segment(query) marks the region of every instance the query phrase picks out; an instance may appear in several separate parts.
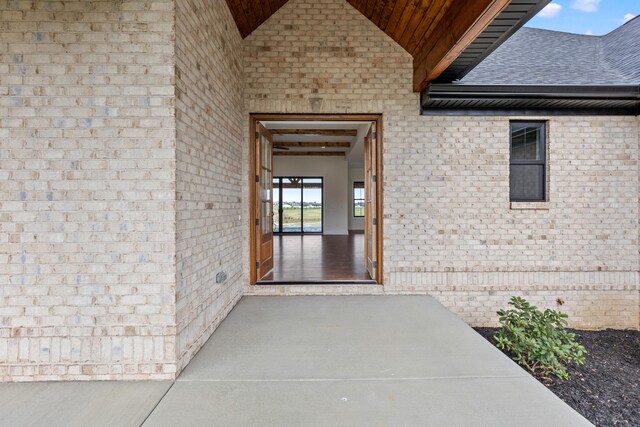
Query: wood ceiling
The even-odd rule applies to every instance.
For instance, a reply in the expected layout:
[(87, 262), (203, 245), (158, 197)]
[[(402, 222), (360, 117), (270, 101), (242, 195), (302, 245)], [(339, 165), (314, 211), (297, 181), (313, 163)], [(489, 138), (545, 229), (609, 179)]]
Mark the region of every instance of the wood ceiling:
[(355, 139), (358, 133), (358, 129), (354, 128), (332, 128), (328, 127), (306, 128), (278, 128), (271, 124), (269, 131), (273, 137), (273, 156), (345, 156), (349, 150), (355, 143)]
[[(420, 91), (441, 74), (460, 54), (491, 22), (508, 4), (511, 0), (346, 0), (414, 57), (414, 91)], [(283, 5), (288, 0), (226, 0), (243, 39), (256, 29)]]
[(289, 0), (226, 0), (228, 5), (242, 38), (246, 38), (250, 34), (256, 29)]

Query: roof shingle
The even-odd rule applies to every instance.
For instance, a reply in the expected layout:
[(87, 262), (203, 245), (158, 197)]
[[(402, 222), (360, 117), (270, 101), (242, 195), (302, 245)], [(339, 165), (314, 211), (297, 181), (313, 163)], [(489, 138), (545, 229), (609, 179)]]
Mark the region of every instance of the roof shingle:
[(640, 17), (636, 17), (619, 28), (604, 36), (596, 36), (582, 35), (531, 28), (521, 28), (460, 81), (455, 84), (474, 85), (633, 85), (640, 84)]

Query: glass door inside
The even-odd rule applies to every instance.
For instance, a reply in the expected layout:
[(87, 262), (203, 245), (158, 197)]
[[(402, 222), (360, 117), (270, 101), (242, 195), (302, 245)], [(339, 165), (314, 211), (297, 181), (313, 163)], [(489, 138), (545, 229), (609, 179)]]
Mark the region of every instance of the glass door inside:
[(308, 233), (322, 233), (323, 229), (322, 215), (323, 211), (322, 202), (322, 178), (304, 178), (302, 187), (303, 191), (302, 216), (303, 220), (303, 232)]
[(282, 189), (281, 206), (280, 210), (281, 220), (280, 219), (281, 227), (280, 232), (291, 232), (298, 233), (302, 231), (302, 213), (301, 209), (302, 203), (302, 178), (280, 178), (280, 188)]
[(273, 201), (273, 216), (274, 232), (279, 233), (323, 233), (323, 185), (322, 178), (310, 177), (275, 177), (273, 181), (274, 196)]
[(280, 196), (281, 192), (280, 187), (280, 178), (275, 178), (274, 176), (273, 181), (273, 203), (272, 207), (273, 211), (272, 213), (273, 223), (273, 227), (274, 233), (280, 232), (281, 223), (280, 218), (281, 214), (280, 213), (282, 208), (280, 204)]

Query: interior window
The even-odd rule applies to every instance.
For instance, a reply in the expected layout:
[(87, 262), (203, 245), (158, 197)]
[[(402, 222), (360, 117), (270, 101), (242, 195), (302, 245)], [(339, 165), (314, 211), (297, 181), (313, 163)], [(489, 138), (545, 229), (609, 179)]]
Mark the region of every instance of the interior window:
[(364, 217), (364, 209), (365, 205), (364, 194), (364, 182), (357, 181), (353, 183), (353, 217)]

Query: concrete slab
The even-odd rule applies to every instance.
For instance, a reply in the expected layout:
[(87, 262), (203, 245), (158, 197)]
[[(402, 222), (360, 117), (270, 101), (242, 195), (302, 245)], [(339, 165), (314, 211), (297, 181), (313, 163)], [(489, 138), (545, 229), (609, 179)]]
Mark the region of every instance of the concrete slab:
[(171, 386), (172, 382), (52, 382), (30, 383), (8, 383), (0, 384), (0, 426), (14, 427), (19, 426), (63, 426), (67, 427), (76, 426), (140, 426), (145, 419)]
[(466, 376), (522, 376), (526, 373), (430, 296), (351, 296), (329, 297), (309, 297), (250, 297), (242, 299), (184, 371), (178, 380), (204, 380), (215, 379), (238, 380), (357, 378), (382, 378), (405, 377), (412, 378)]
[(284, 381), (256, 381), (178, 382), (148, 419), (144, 427), (203, 426), (433, 426), (479, 426), (506, 427), (553, 426), (574, 427), (591, 425), (533, 379), (525, 378), (471, 378), (420, 380)]
[(341, 296), (337, 297), (250, 297), (242, 299), (173, 386), (167, 382), (84, 382), (0, 384), (0, 426), (151, 426), (198, 425), (235, 426), (256, 425), (365, 426), (374, 425), (397, 426), (534, 426), (543, 425), (586, 426), (588, 422), (432, 298), (420, 296)]
[(406, 426), (426, 425), (441, 426), (531, 426), (548, 425), (579, 426), (590, 425), (587, 421), (432, 298), (419, 296), (342, 296), (338, 297), (248, 297), (240, 301), (148, 418), (144, 426), (201, 425), (233, 426), (256, 425), (366, 426), (373, 425)]

